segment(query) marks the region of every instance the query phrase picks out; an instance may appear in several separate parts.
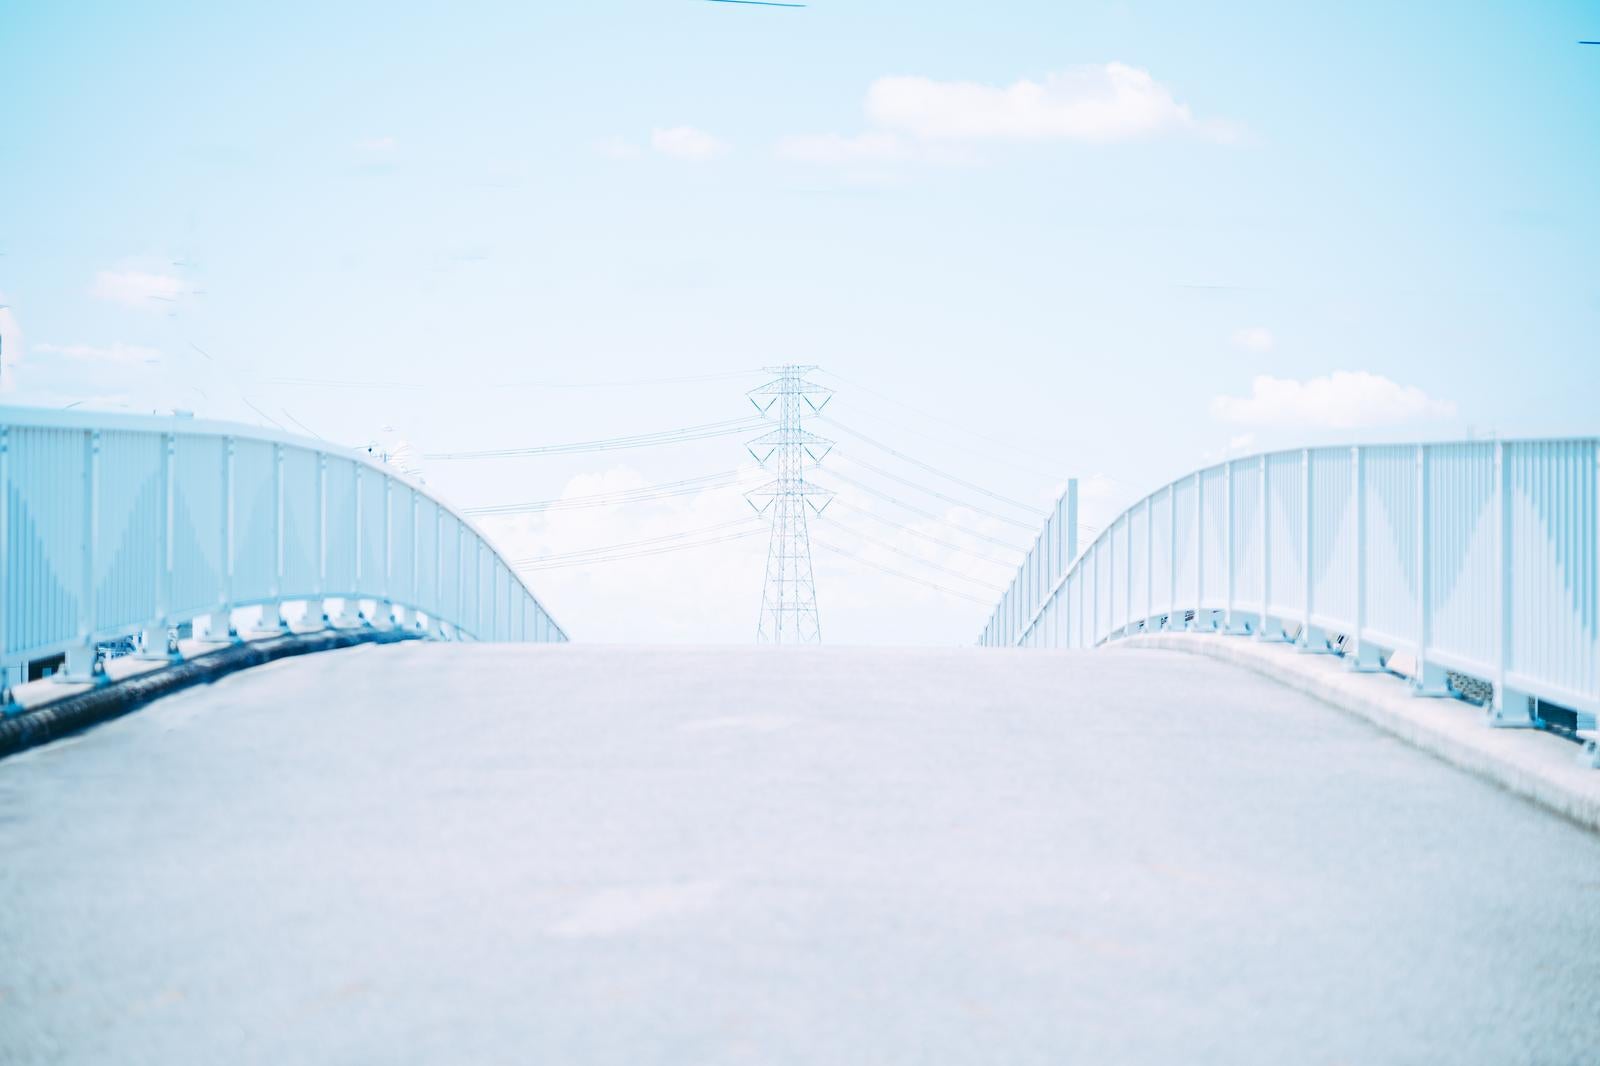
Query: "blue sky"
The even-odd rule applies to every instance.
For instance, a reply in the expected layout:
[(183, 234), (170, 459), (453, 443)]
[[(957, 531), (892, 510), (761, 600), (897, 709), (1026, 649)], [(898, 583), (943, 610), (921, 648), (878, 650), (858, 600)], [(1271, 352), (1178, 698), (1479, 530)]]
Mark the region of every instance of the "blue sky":
[[(797, 10), (666, 0), (560, 5), (125, 5), (7, 4), (0, 22), (0, 295), (7, 402), (98, 405), (296, 423), (353, 445), (390, 432), (426, 452), (593, 439), (737, 417), (757, 376), (589, 389), (532, 386), (706, 375), (802, 360), (834, 372), (839, 419), (930, 463), (1014, 497), (1048, 502), (1064, 473), (1084, 477), (1089, 522), (1164, 480), (1229, 452), (1334, 440), (1600, 431), (1600, 47), (1600, 4), (1346, 5), (1296, 13), (1275, 5), (828, 2)], [(763, 547), (757, 538), (692, 551), (531, 575), (556, 614), (580, 637), (741, 641), (753, 633)], [(428, 482), (462, 506), (575, 495), (708, 474), (739, 463), (737, 438), (644, 451), (427, 467)], [(840, 640), (968, 641), (987, 607), (818, 555), (825, 634)], [(515, 557), (665, 536), (738, 518), (738, 494), (722, 489), (646, 505), (484, 523)], [(980, 601), (1002, 571), (882, 526), (879, 535), (942, 570), (857, 542), (856, 554), (942, 582), (959, 569)], [(920, 497), (945, 523), (882, 510), (925, 533), (962, 527), (1023, 541), (1022, 529)]]

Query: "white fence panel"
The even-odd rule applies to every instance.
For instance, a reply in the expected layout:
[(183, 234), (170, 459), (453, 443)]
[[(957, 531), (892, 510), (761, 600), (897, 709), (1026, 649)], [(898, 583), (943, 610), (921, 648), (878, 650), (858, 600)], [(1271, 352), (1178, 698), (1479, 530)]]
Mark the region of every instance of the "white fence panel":
[(1363, 638), (1375, 635), (1385, 646), (1415, 651), (1421, 639), (1421, 621), (1419, 551), (1422, 451), (1414, 446), (1363, 448), (1361, 464), (1363, 561), (1361, 576), (1364, 587)]
[(1354, 463), (1351, 449), (1315, 449), (1311, 454), (1310, 488), (1312, 517), (1310, 535), (1311, 581), (1310, 614), (1315, 623), (1334, 629), (1353, 628), (1356, 616), (1357, 594), (1355, 559), (1357, 525), (1354, 501)]
[(95, 476), (98, 486), (92, 537), (94, 574), (93, 609), (97, 628), (133, 630), (158, 613), (164, 572), (149, 565), (149, 559), (164, 559), (166, 524), (164, 492), (165, 441), (156, 435), (117, 432), (102, 434), (97, 447)]
[(319, 453), (304, 448), (284, 447), (282, 458), (284, 518), (284, 565), (281, 594), (287, 596), (312, 596), (322, 593), (322, 510), (323, 488), (321, 481), (322, 459)]
[(277, 445), (268, 441), (237, 440), (233, 449), (233, 515), (231, 525), (234, 550), (230, 602), (241, 604), (266, 602), (279, 596), (278, 578), (282, 565), (279, 555), (280, 534), (278, 496)]
[(176, 619), (192, 618), (215, 607), (226, 600), (228, 521), (225, 493), (227, 476), (227, 441), (220, 436), (177, 436), (173, 456), (173, 557), (171, 616)]
[(1600, 460), (1593, 441), (1554, 441), (1507, 444), (1504, 449), (1510, 596), (1508, 683), (1527, 688), (1541, 682), (1576, 697), (1600, 700), (1600, 679), (1596, 675), (1597, 645), (1597, 572), (1596, 494)]
[(1429, 602), (1426, 621), (1430, 654), (1441, 653), (1458, 667), (1484, 674), (1492, 671), (1499, 656), (1497, 641), (1499, 615), (1499, 539), (1496, 479), (1496, 444), (1466, 444), (1430, 446), (1427, 491), (1427, 545)]
[[(1087, 647), (1165, 618), (1168, 628), (1212, 627), (1220, 610), (1231, 631), (1325, 648), (1326, 639), (1342, 633), (1360, 668), (1379, 669), (1396, 652), (1416, 652), (1414, 686), (1430, 695), (1446, 691), (1445, 669), (1483, 678), (1495, 687), (1495, 721), (1516, 725), (1520, 713), (1504, 701), (1535, 697), (1592, 715), (1600, 712), (1600, 441), (1586, 439), (1329, 447), (1256, 456), (1197, 471), (1130, 505), (1059, 575), (1045, 571), (1044, 596), (1059, 586), (1059, 601), (1033, 617), (1007, 607), (1030, 590), (1034, 571), (1024, 566), (981, 637), (985, 643)], [(1048, 523), (1035, 555), (1056, 557)]]
[(1282, 618), (1301, 618), (1306, 607), (1305, 540), (1305, 452), (1296, 451), (1267, 455), (1267, 532), (1270, 563), (1268, 570), (1269, 589), (1267, 598), (1270, 610)]
[(393, 624), (391, 603), (473, 637), (566, 639), (502, 558), (453, 512), (371, 459), (270, 430), (187, 419), (0, 408), (0, 669), (9, 684), (30, 661), (64, 652), (73, 677), (89, 669), (97, 645), (139, 632), (150, 634), (207, 614), (226, 627), (235, 608), (261, 603), (270, 625), (285, 601), (308, 601), (318, 610), (323, 597), (380, 603), (376, 623)]
[(1262, 464), (1260, 458), (1231, 462), (1228, 468), (1231, 520), (1229, 562), (1228, 567), (1231, 577), (1229, 610), (1258, 613), (1264, 594), (1262, 500)]

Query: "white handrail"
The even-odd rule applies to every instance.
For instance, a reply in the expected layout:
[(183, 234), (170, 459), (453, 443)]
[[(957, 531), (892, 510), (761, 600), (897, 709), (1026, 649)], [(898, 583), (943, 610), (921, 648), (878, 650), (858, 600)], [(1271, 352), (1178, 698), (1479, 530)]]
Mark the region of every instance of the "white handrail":
[(1504, 725), (1531, 724), (1530, 696), (1592, 715), (1600, 712), (1600, 440), (1564, 439), (1332, 447), (1267, 453), (1216, 464), (1170, 483), (1127, 508), (1069, 563), (1036, 545), (985, 627), (980, 644), (1084, 648), (1137, 633), (1165, 629), (1218, 631), (1295, 642), (1308, 650), (1325, 650), (1336, 636), (1355, 669), (1377, 669), (1398, 652), (1415, 662), (1408, 671), (1419, 694), (1445, 694), (1447, 670), (1472, 675), (1494, 685), (1493, 720)]
[[(363, 453), (273, 430), (180, 417), (137, 416), (0, 407), (0, 667), (8, 678), (28, 661), (65, 653), (69, 674), (87, 673), (97, 645), (142, 632), (165, 643), (166, 629), (208, 615), (225, 632), (232, 609), (259, 605), (265, 628), (280, 626), (285, 602), (306, 602), (308, 620), (320, 620), (327, 599), (344, 600), (343, 623), (426, 624), (434, 634), (493, 641), (565, 641), (566, 636), (519, 577), (469, 520), (394, 469)], [(368, 599), (379, 606), (371, 620), (358, 613)]]

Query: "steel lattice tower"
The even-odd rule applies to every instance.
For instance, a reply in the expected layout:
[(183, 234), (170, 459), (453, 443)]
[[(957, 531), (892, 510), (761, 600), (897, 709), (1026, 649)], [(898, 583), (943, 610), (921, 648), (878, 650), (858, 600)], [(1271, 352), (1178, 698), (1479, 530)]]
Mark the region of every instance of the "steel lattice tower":
[(832, 398), (832, 390), (804, 378), (816, 366), (789, 365), (767, 368), (778, 377), (746, 394), (765, 416), (777, 409), (778, 427), (747, 443), (750, 453), (762, 467), (775, 473), (775, 478), (745, 496), (759, 514), (771, 513), (771, 530), (762, 603), (757, 632), (757, 643), (820, 643), (821, 637), (809, 540), (807, 507), (819, 516), (833, 497), (830, 491), (805, 481), (806, 463), (820, 464), (834, 443), (803, 428), (803, 417), (819, 413)]

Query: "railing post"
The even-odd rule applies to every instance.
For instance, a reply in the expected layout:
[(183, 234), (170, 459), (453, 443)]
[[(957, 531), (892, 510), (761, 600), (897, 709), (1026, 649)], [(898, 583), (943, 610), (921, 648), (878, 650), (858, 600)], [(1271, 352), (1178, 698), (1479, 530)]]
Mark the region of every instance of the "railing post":
[(1416, 449), (1416, 527), (1415, 564), (1417, 572), (1416, 671), (1412, 681), (1416, 695), (1442, 697), (1452, 695), (1445, 670), (1427, 660), (1431, 641), (1432, 619), (1432, 582), (1430, 572), (1430, 547), (1432, 525), (1429, 504), (1430, 476), (1428, 447), (1419, 444)]
[(1093, 573), (1093, 598), (1091, 603), (1090, 620), (1090, 628), (1086, 646), (1091, 647), (1098, 643), (1099, 636), (1099, 612), (1098, 592), (1100, 580), (1100, 568), (1098, 564), (1101, 546), (1101, 539), (1096, 539), (1089, 552)]
[(146, 628), (141, 634), (142, 654), (144, 658), (161, 659), (175, 662), (181, 660), (181, 652), (170, 620), (173, 572), (175, 563), (174, 533), (175, 527), (175, 468), (176, 434), (164, 432), (161, 436), (160, 561), (156, 569), (155, 624)]
[(1166, 628), (1170, 630), (1183, 629), (1181, 618), (1175, 616), (1179, 614), (1179, 607), (1177, 577), (1177, 543), (1176, 482), (1172, 482), (1167, 485), (1169, 524), (1169, 558), (1168, 562), (1169, 594), (1166, 605), (1167, 617)]
[(1302, 449), (1302, 548), (1303, 610), (1300, 634), (1297, 643), (1301, 649), (1309, 652), (1324, 653), (1330, 650), (1326, 636), (1312, 623), (1314, 591), (1314, 570), (1312, 553), (1314, 546), (1313, 523), (1316, 513), (1313, 504), (1314, 479), (1312, 473), (1312, 453), (1310, 449)]
[(1195, 484), (1195, 592), (1194, 629), (1210, 629), (1203, 620), (1204, 612), (1204, 489), (1202, 473), (1198, 471), (1193, 475)]
[(262, 606), (258, 626), (264, 630), (287, 630), (287, 624), (282, 614), (282, 596), (285, 565), (285, 528), (283, 469), (284, 465), (283, 444), (274, 442), (272, 454), (272, 477), (274, 562), (270, 601)]
[(326, 599), (327, 553), (326, 479), (327, 457), (326, 452), (318, 451), (316, 455), (316, 519), (314, 526), (316, 533), (315, 553), (316, 565), (316, 597), (307, 602), (303, 621), (309, 625), (328, 626)]
[(411, 575), (409, 587), (409, 595), (412, 606), (408, 611), (406, 619), (408, 625), (415, 626), (418, 621), (416, 614), (416, 605), (420, 603), (420, 558), (419, 545), (420, 523), (418, 519), (417, 492), (407, 485), (409, 504), (409, 519), (411, 532), (410, 543), (410, 565)]
[(219, 496), (222, 522), (220, 531), (222, 552), (220, 606), (212, 612), (207, 625), (207, 639), (215, 641), (232, 641), (237, 639), (237, 633), (232, 623), (232, 610), (234, 567), (234, 471), (235, 439), (230, 436), (223, 438), (221, 473), (222, 484)]
[[(1109, 621), (1113, 633), (1117, 632), (1117, 561), (1123, 559), (1123, 566), (1134, 561), (1129, 558), (1133, 551), (1133, 523), (1123, 518), (1122, 535), (1128, 538), (1128, 546), (1121, 552), (1117, 552), (1117, 522), (1110, 523), (1110, 535), (1105, 539), (1110, 545), (1110, 615)], [(1122, 634), (1128, 633), (1128, 617), (1133, 611), (1133, 606), (1128, 601), (1128, 590), (1133, 584), (1133, 567), (1128, 567), (1128, 571), (1122, 580)]]
[(386, 474), (384, 478), (384, 542), (383, 546), (384, 568), (382, 591), (384, 599), (381, 613), (383, 622), (387, 627), (395, 623), (395, 613), (392, 595), (393, 546), (392, 511), (393, 479)]
[(1351, 669), (1360, 672), (1381, 670), (1382, 665), (1376, 649), (1368, 644), (1364, 635), (1366, 620), (1366, 475), (1363, 447), (1351, 447), (1353, 509), (1355, 526), (1354, 547), (1355, 614), (1354, 651), (1349, 663)]
[(1235, 631), (1234, 605), (1236, 597), (1235, 590), (1236, 568), (1236, 547), (1234, 531), (1235, 501), (1233, 483), (1233, 460), (1225, 460), (1222, 466), (1224, 475), (1225, 567), (1224, 629), (1229, 632)]
[(1261, 557), (1261, 603), (1257, 638), (1265, 640), (1281, 640), (1281, 626), (1269, 621), (1272, 567), (1271, 522), (1272, 507), (1269, 492), (1270, 481), (1268, 456), (1264, 454), (1260, 457), (1259, 486)]
[(82, 520), (80, 554), (82, 571), (78, 592), (78, 613), (76, 639), (66, 650), (63, 668), (58, 677), (63, 681), (99, 680), (96, 646), (93, 637), (95, 630), (95, 602), (94, 571), (96, 563), (96, 552), (100, 435), (99, 430), (86, 430), (83, 439), (83, 463), (81, 479)]
[(1078, 482), (1077, 478), (1070, 478), (1067, 485), (1067, 516), (1066, 520), (1067, 556), (1066, 565), (1070, 566), (1071, 562), (1076, 558), (1078, 550)]
[(1153, 580), (1153, 496), (1146, 496), (1145, 501), (1146, 549), (1145, 567), (1146, 571), (1146, 598), (1144, 615), (1146, 632), (1153, 628), (1154, 613)]
[(367, 624), (368, 620), (362, 610), (360, 597), (366, 576), (363, 572), (363, 538), (365, 521), (362, 485), (364, 470), (363, 464), (358, 461), (353, 463), (352, 504), (353, 527), (349, 534), (353, 542), (353, 588), (349, 591), (358, 595), (346, 595), (343, 606), (336, 624), (342, 627), (357, 627)]
[(1507, 690), (1507, 681), (1514, 644), (1514, 593), (1512, 467), (1504, 441), (1495, 444), (1494, 489), (1496, 513), (1495, 668), (1493, 701), (1486, 716), (1491, 725), (1510, 727), (1529, 726), (1534, 722), (1526, 693)]

